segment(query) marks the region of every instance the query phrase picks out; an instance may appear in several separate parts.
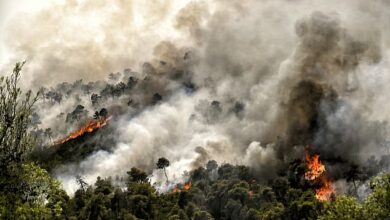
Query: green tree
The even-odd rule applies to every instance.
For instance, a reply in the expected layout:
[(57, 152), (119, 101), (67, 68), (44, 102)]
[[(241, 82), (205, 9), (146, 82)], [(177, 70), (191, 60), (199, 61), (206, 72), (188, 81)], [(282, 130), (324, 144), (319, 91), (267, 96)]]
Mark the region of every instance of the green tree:
[(260, 213), (256, 210), (252, 208), (248, 210), (247, 219), (250, 220), (260, 220)]
[(38, 98), (38, 93), (34, 98), (31, 93), (33, 92), (29, 91), (23, 94), (18, 85), (22, 68), (25, 62), (21, 63), (17, 63), (10, 77), (1, 77), (0, 80), (0, 173), (2, 178), (0, 180), (0, 188), (8, 190), (15, 190), (16, 185), (7, 183), (7, 180), (13, 177), (17, 170), (23, 162), (25, 162), (28, 154), (33, 146), (33, 137), (29, 134), (28, 129), (33, 106)]
[(212, 160), (208, 161), (208, 162), (206, 166), (208, 172), (210, 172), (218, 168), (218, 164), (215, 160)]
[(147, 180), (147, 174), (143, 171), (134, 167), (132, 168), (131, 169), (131, 170), (126, 173), (129, 175), (129, 180), (135, 182), (146, 182)]
[(170, 164), (169, 160), (165, 159), (167, 158), (162, 157), (160, 158), (159, 158), (157, 163), (156, 164), (157, 168), (159, 169), (163, 169), (167, 182), (169, 182), (168, 177), (166, 171), (166, 166), (167, 168)]
[(354, 192), (357, 196), (357, 186), (356, 181), (360, 179), (362, 175), (363, 175), (361, 170), (358, 166), (353, 164), (348, 171), (344, 173), (344, 177), (345, 175), (346, 177), (347, 182), (352, 182), (354, 187)]
[(101, 193), (105, 195), (107, 195), (111, 194), (114, 190), (114, 188), (112, 184), (111, 178), (106, 178), (104, 179), (99, 176), (98, 175), (97, 180), (95, 183), (95, 187), (96, 185), (95, 191), (94, 189), (95, 194)]
[(50, 177), (46, 170), (44, 170), (32, 163), (27, 163), (22, 165), (22, 169), (19, 174), (19, 185), (23, 194), (22, 198), (7, 196), (1, 198), (6, 199), (8, 204), (13, 202), (13, 207), (6, 204), (0, 204), (0, 218), (9, 219), (7, 218), (24, 219), (63, 219), (67, 206), (69, 198), (61, 188), (59, 182)]
[(373, 191), (367, 198), (363, 203), (363, 207), (364, 215), (366, 219), (389, 219), (390, 213), (390, 174), (387, 174), (371, 179), (370, 186)]
[(37, 101), (39, 93), (33, 96), (31, 91), (23, 93), (19, 87), (19, 83), (22, 68), (25, 62), (16, 64), (11, 75), (7, 77), (0, 77), (0, 199), (1, 218), (10, 219), (29, 219), (56, 218), (60, 218), (61, 214), (65, 209), (67, 197), (63, 190), (61, 190), (58, 182), (51, 179), (47, 172), (34, 164), (28, 162), (28, 156), (35, 143), (33, 138), (28, 131), (30, 125), (33, 108), (34, 103)]
[(316, 199), (313, 191), (309, 189), (301, 194), (299, 198), (296, 199), (291, 201), (285, 205), (285, 217), (288, 219), (300, 220), (301, 219), (316, 219), (318, 215), (318, 211), (322, 209), (321, 203)]
[(272, 184), (272, 188), (274, 192), (277, 199), (284, 202), (286, 198), (286, 193), (289, 188), (289, 183), (287, 179), (282, 177), (279, 177), (275, 179)]
[(337, 220), (341, 219), (346, 220), (354, 220), (365, 219), (362, 214), (363, 214), (362, 206), (357, 201), (354, 197), (342, 195), (338, 196), (334, 202), (328, 202), (325, 207), (322, 214), (317, 218), (320, 220)]
[(194, 214), (194, 218), (192, 219), (197, 220), (213, 220), (214, 218), (206, 211), (199, 211)]
[(284, 207), (283, 204), (279, 203), (275, 203), (274, 205), (269, 207), (269, 208), (262, 210), (261, 215), (261, 219), (264, 220), (280, 220), (284, 219), (283, 216), (284, 211)]

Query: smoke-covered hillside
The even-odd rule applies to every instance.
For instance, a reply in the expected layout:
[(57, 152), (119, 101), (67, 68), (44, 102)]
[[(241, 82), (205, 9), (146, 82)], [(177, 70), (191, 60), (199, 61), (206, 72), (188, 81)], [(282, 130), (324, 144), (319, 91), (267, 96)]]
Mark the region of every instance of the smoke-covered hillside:
[[(169, 192), (178, 184), (183, 184), (192, 178), (189, 173), (213, 160), (221, 164), (227, 163), (239, 166), (247, 166), (256, 181), (265, 185), (277, 177), (293, 175), (288, 170), (306, 161), (313, 176), (305, 180), (316, 180), (313, 190), (329, 183), (334, 194), (352, 193), (360, 199), (367, 197), (369, 179), (390, 170), (389, 132), (390, 106), (387, 101), (389, 97), (390, 67), (390, 4), (384, 0), (373, 1), (357, 0), (339, 1), (333, 0), (313, 2), (308, 0), (292, 1), (283, 0), (207, 1), (110, 1), (74, 0), (41, 5), (34, 10), (5, 4), (16, 11), (4, 18), (1, 40), (7, 55), (3, 56), (0, 69), (9, 70), (12, 64), (21, 59), (26, 59), (21, 87), (41, 92), (32, 110), (29, 131), (37, 141), (31, 157), (61, 183), (68, 194), (73, 195), (79, 187), (75, 179), (80, 176), (86, 184), (93, 184), (98, 176), (104, 178), (113, 177), (118, 186), (125, 186), (126, 173), (132, 166), (144, 170), (159, 193)], [(156, 168), (156, 162), (161, 156), (170, 160), (169, 172), (165, 174)], [(349, 172), (359, 173), (351, 180)], [(310, 169), (311, 161), (317, 165)]]

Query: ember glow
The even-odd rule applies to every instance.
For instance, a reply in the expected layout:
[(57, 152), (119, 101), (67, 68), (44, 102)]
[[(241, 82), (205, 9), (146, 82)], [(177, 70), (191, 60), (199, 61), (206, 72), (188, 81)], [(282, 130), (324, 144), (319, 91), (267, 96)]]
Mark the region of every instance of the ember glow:
[(171, 191), (174, 193), (185, 191), (188, 191), (192, 186), (192, 182), (187, 182), (189, 183), (185, 183), (183, 187), (181, 189), (177, 186)]
[(67, 137), (61, 140), (56, 141), (54, 144), (55, 145), (63, 144), (64, 143), (81, 136), (86, 133), (90, 133), (94, 131), (107, 125), (108, 121), (111, 120), (111, 116), (107, 117), (105, 117), (95, 120), (91, 120), (89, 121), (83, 126), (78, 130), (74, 132)]
[(316, 194), (316, 198), (320, 201), (328, 201), (332, 198), (331, 197), (334, 192), (333, 184), (330, 178), (325, 175), (325, 173), (326, 169), (324, 164), (319, 160), (319, 155), (315, 155), (311, 156), (310, 155), (309, 151), (310, 149), (309, 145), (306, 149), (306, 162), (307, 170), (305, 173), (305, 179), (313, 182), (319, 185), (319, 188), (315, 189)]
[(192, 182), (188, 182), (190, 183), (186, 183), (183, 187), (183, 190), (187, 191), (188, 190), (192, 187)]

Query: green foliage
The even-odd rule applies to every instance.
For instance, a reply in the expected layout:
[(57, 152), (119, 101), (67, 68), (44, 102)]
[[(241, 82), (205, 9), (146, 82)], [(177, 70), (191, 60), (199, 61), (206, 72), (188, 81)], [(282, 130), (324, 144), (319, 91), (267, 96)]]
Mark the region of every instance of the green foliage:
[(263, 210), (262, 209), (261, 215), (261, 219), (266, 220), (280, 220), (284, 219), (283, 216), (284, 211), (284, 207), (283, 204), (279, 203), (277, 203), (272, 206)]
[(167, 182), (169, 182), (168, 177), (166, 171), (166, 166), (167, 168), (170, 164), (169, 160), (165, 159), (167, 158), (162, 157), (160, 158), (159, 158), (156, 164), (157, 168), (159, 169), (163, 169)]
[(300, 196), (285, 203), (287, 208), (285, 214), (288, 218), (289, 219), (316, 219), (318, 215), (319, 210), (321, 210), (321, 203), (316, 199), (314, 194), (312, 190), (308, 190), (304, 192), (300, 195)]
[[(38, 216), (43, 218), (50, 216), (64, 217), (64, 210), (68, 219), (154, 219), (158, 220), (173, 219), (193, 220), (198, 219), (241, 219), (245, 220), (308, 219), (386, 219), (389, 212), (389, 203), (390, 181), (389, 174), (376, 178), (371, 181), (372, 192), (364, 202), (360, 203), (353, 197), (340, 195), (335, 197), (334, 201), (324, 203), (317, 200), (312, 189), (308, 188), (293, 188), (286, 177), (275, 178), (270, 186), (260, 184), (255, 181), (248, 181), (247, 175), (238, 175), (243, 172), (242, 166), (224, 165), (220, 167), (194, 170), (190, 176), (193, 186), (189, 190), (176, 193), (172, 192), (159, 193), (145, 178), (145, 172), (135, 168), (130, 170), (126, 189), (113, 185), (111, 178), (102, 178), (98, 177), (94, 185), (77, 190), (73, 198), (69, 200), (63, 199), (57, 199), (49, 205), (31, 206), (29, 202), (18, 205), (18, 214), (21, 219), (28, 215)], [(44, 171), (36, 170), (37, 176), (25, 177), (27, 182), (40, 184), (44, 181), (39, 178), (40, 174), (47, 175)], [(211, 169), (224, 174), (215, 179), (210, 178)], [(55, 198), (64, 198), (55, 186), (52, 194), (59, 195)], [(0, 196), (0, 204), (4, 204), (8, 199)], [(199, 178), (199, 172), (203, 173), (204, 177)], [(0, 206), (0, 210), (4, 210), (4, 206)], [(37, 197), (34, 201), (41, 201)], [(40, 187), (36, 191), (41, 192)], [(30, 168), (28, 172), (32, 172)]]
[(317, 219), (322, 220), (337, 220), (341, 219), (350, 220), (355, 220), (364, 219), (363, 216), (363, 210), (362, 205), (358, 203), (356, 199), (354, 197), (346, 196), (338, 196), (335, 201), (326, 204), (325, 208), (322, 215)]
[(33, 98), (31, 90), (23, 94), (18, 85), (22, 68), (25, 62), (22, 63), (17, 63), (10, 77), (1, 77), (0, 80), (0, 175), (5, 178), (0, 179), (0, 186), (1, 188), (12, 186), (7, 183), (7, 179), (12, 178), (15, 172), (17, 172), (20, 167), (21, 163), (25, 162), (29, 152), (32, 148), (34, 143), (33, 139), (27, 130), (30, 122), (30, 117), (32, 113), (33, 104), (38, 100), (38, 94)]
[[(32, 219), (30, 218), (43, 219), (47, 218), (54, 219), (62, 219), (67, 208), (67, 205), (69, 198), (65, 192), (61, 188), (59, 182), (50, 177), (46, 170), (44, 170), (32, 163), (24, 164), (23, 165), (18, 177), (21, 181), (19, 190), (24, 193), (21, 197), (11, 192), (2, 194), (0, 202), (1, 217), (23, 219)], [(1, 202), (5, 200), (8, 202)]]
[(192, 219), (197, 220), (212, 220), (214, 219), (208, 212), (204, 211), (199, 211), (194, 214), (194, 218)]
[(363, 203), (364, 215), (367, 219), (388, 219), (390, 215), (390, 174), (386, 174), (379, 177), (374, 178), (370, 183), (370, 187), (371, 187), (373, 191)]
[(377, 219), (389, 219), (390, 213), (390, 174), (385, 174), (385, 175), (374, 178), (370, 181), (370, 186), (373, 191), (365, 200), (363, 203), (359, 203), (354, 197), (346, 196), (338, 196), (335, 201), (327, 204), (322, 214), (319, 219), (359, 219), (365, 220), (368, 219), (376, 220)]
[(32, 96), (31, 90), (23, 94), (18, 85), (22, 68), (24, 63), (17, 63), (12, 74), (8, 77), (1, 77), (0, 80), (0, 219), (63, 219), (67, 208), (68, 198), (65, 192), (61, 189), (58, 181), (52, 179), (47, 172), (35, 164), (28, 161), (29, 154), (35, 143), (28, 131), (30, 124), (33, 105), (37, 100), (39, 94)]
[(129, 175), (129, 180), (135, 182), (143, 182), (147, 181), (147, 174), (144, 172), (134, 167), (130, 169), (132, 170), (126, 173)]

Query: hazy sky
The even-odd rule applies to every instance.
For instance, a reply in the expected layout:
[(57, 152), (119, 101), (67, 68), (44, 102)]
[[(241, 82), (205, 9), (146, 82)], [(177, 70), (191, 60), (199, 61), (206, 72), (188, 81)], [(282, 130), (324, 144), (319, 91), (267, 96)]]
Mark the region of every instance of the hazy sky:
[(24, 80), (33, 84), (37, 81), (41, 84), (57, 83), (63, 81), (72, 81), (81, 77), (86, 80), (96, 80), (110, 72), (121, 71), (125, 68), (136, 68), (140, 62), (149, 59), (154, 47), (162, 40), (170, 39), (178, 44), (182, 35), (177, 33), (174, 27), (176, 13), (187, 4), (190, 0), (175, 0), (125, 1), (117, 0), (108, 2), (103, 0), (89, 1), (71, 0), (67, 1), (59, 0), (48, 1), (44, 0), (0, 0), (1, 4), (0, 29), (0, 72), (8, 72), (14, 63), (23, 60), (27, 60)]
[(4, 38), (4, 29), (7, 23), (7, 20), (11, 18), (25, 15), (26, 13), (30, 13), (44, 8), (49, 6), (54, 3), (61, 2), (63, 0), (49, 0), (51, 1), (43, 0), (0, 0), (0, 70), (2, 65), (4, 65), (9, 57), (8, 54), (11, 52), (6, 50), (7, 43)]

